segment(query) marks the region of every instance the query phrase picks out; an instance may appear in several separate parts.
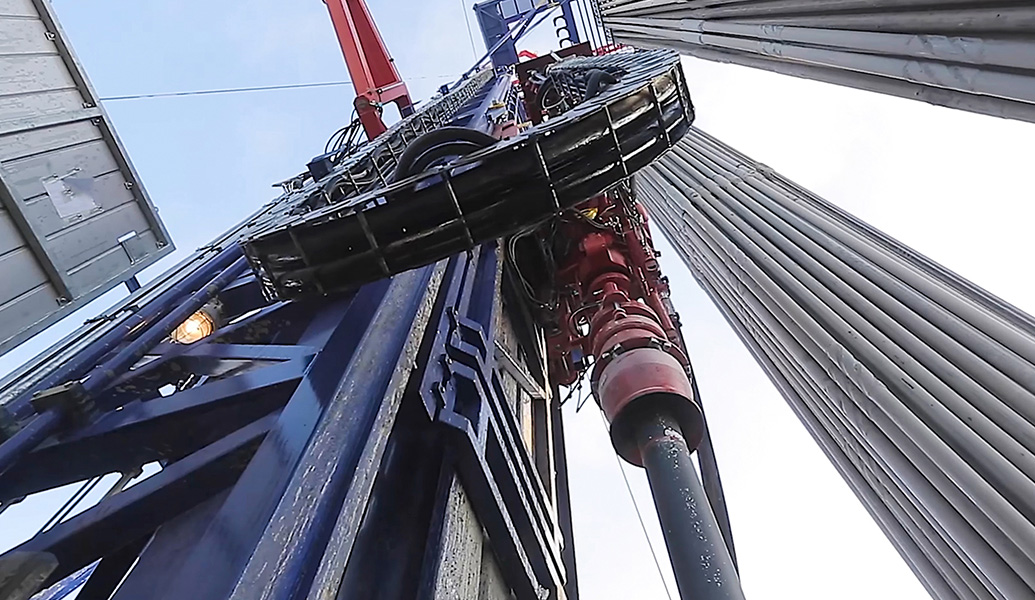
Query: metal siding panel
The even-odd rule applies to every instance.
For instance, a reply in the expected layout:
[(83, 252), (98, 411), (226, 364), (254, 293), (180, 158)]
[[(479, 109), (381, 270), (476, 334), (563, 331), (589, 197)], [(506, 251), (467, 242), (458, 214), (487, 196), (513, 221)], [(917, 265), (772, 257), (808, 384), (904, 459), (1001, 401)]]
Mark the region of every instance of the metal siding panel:
[[(30, 310), (5, 310), (0, 313), (0, 354), (174, 250), (169, 238), (77, 60), (47, 0), (0, 0), (0, 129), (0, 196), (6, 209), (0, 218), (0, 253), (12, 254), (11, 260), (0, 263), (0, 280), (26, 282), (10, 287), (8, 301), (25, 294), (46, 280), (51, 301), (37, 304)], [(135, 231), (134, 261), (117, 239)]]
[(0, 345), (14, 338), (24, 329), (26, 325), (41, 322), (61, 306), (57, 300), (57, 295), (53, 287), (49, 285), (42, 285), (25, 292), (14, 300), (0, 306)]
[[(74, 224), (47, 239), (48, 254), (52, 256), (56, 264), (69, 271), (75, 270), (87, 262), (112, 248), (120, 247), (118, 239), (133, 232), (139, 234), (147, 231), (147, 223), (138, 207), (133, 202), (126, 202), (119, 207), (96, 214), (86, 221)], [(81, 227), (89, 230), (89, 235), (83, 234), (77, 230)]]
[(56, 54), (53, 43), (46, 36), (46, 29), (43, 23), (38, 20), (18, 18), (0, 18), (0, 55), (39, 54)]
[(0, 257), (0, 272), (4, 273), (4, 279), (3, 284), (0, 288), (0, 306), (5, 304), (34, 288), (42, 284), (47, 283), (48, 279), (46, 275), (39, 265), (29, 248), (21, 248)]
[(68, 285), (72, 292), (77, 295), (88, 293), (97, 287), (97, 282), (114, 277), (125, 277), (124, 272), (133, 266), (125, 250), (120, 246), (116, 245), (97, 255), (91, 257), (90, 262), (79, 269), (68, 273), (67, 280)]
[[(115, 275), (130, 266), (131, 262), (127, 253), (116, 240), (123, 235), (133, 231), (138, 231), (138, 236), (146, 231), (146, 222), (135, 205), (127, 203), (124, 210), (105, 213), (102, 225), (112, 232), (112, 236), (91, 238), (71, 235), (58, 238), (64, 242), (48, 244), (48, 253), (53, 256), (57, 266), (67, 272), (69, 286), (74, 293), (84, 292), (91, 289), (89, 274), (94, 271), (94, 286), (103, 273), (107, 273), (106, 277)], [(112, 264), (108, 258), (108, 267), (101, 268), (99, 259), (112, 253), (119, 258), (122, 268), (112, 271)], [(154, 249), (156, 244), (152, 241), (149, 248)], [(78, 280), (77, 284), (73, 285), (72, 279)], [(153, 241), (153, 234), (149, 234), (149, 238)], [(118, 230), (124, 233), (114, 235)]]
[(117, 172), (118, 167), (114, 159), (107, 150), (103, 142), (99, 141), (62, 149), (44, 154), (4, 163), (5, 178), (15, 195), (27, 202), (46, 194), (43, 180), (54, 177), (63, 177), (74, 173), (78, 177), (98, 177), (108, 173)]
[(0, 16), (18, 16), (27, 17), (36, 16), (36, 12), (32, 4), (31, 0), (0, 0)]
[(62, 89), (71, 89), (75, 87), (75, 83), (71, 75), (65, 70), (63, 61), (60, 56), (55, 54), (46, 56), (6, 56), (0, 57), (0, 72), (5, 73), (5, 77), (0, 80), (0, 96), (31, 93)]
[(48, 196), (42, 196), (24, 205), (25, 211), (37, 233), (46, 237), (48, 245), (59, 237), (70, 235), (72, 231), (91, 240), (101, 237), (107, 238), (110, 243), (115, 243), (116, 238), (132, 230), (128, 228), (113, 235), (103, 218), (107, 213), (119, 210), (130, 210), (141, 215), (141, 223), (135, 226), (138, 232), (150, 228), (138, 206), (133, 200), (132, 193), (124, 188), (124, 182), (118, 173), (111, 173), (93, 180), (93, 192), (96, 208), (74, 219), (62, 219)]
[(48, 252), (54, 259), (56, 264), (69, 271), (75, 270), (90, 260), (111, 249), (120, 247), (118, 239), (130, 233), (147, 231), (147, 224), (139, 210), (133, 203), (127, 203), (114, 210), (104, 211), (82, 225), (90, 230), (90, 235), (77, 235), (75, 228), (69, 228), (48, 240)]
[(3, 135), (4, 127), (0, 124), (0, 156), (5, 157), (4, 161), (14, 161), (31, 155), (103, 139), (101, 133), (97, 126), (87, 120), (75, 122), (58, 125), (37, 129), (30, 129)]
[(25, 241), (18, 230), (10, 215), (7, 211), (0, 208), (0, 257), (14, 250), (25, 246)]
[(75, 89), (65, 89), (45, 92), (40, 92), (29, 95), (4, 96), (0, 95), (0, 123), (37, 118), (44, 115), (50, 115), (82, 110), (83, 99), (81, 94)]

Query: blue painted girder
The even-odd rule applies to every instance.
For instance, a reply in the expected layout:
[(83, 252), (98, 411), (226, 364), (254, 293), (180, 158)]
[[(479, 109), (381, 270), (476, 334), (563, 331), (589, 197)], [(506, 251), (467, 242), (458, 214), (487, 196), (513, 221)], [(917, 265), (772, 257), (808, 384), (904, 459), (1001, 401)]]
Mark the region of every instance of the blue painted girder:
[(435, 331), (434, 342), (420, 388), (425, 406), (437, 421), (448, 426), (455, 432), (452, 441), (458, 461), (459, 473), (481, 523), (488, 532), (501, 568), (519, 597), (534, 597), (543, 590), (556, 592), (564, 583), (564, 565), (560, 555), (561, 541), (556, 536), (556, 518), (546, 499), (546, 493), (520, 438), (515, 417), (502, 400), (505, 396), (495, 366), (493, 347), (493, 327), (500, 283), (498, 250), (491, 243), (480, 248), (475, 256), (457, 256), (450, 260), (451, 276), (447, 276), (443, 292), (445, 305)]
[(43, 552), (57, 556), (58, 566), (44, 584), (49, 585), (91, 563), (98, 558), (115, 552), (130, 542), (150, 534), (161, 524), (232, 484), (256, 446), (269, 430), (276, 417), (271, 415), (239, 430), (167, 467), (160, 472), (97, 506), (51, 528), (12, 550), (12, 552)]
[[(285, 407), (272, 431), (262, 444), (179, 573), (154, 597), (210, 599), (258, 597), (260, 589), (266, 598), (304, 597), (310, 585), (331, 585), (339, 582), (345, 564), (320, 564), (324, 549), (328, 544), (349, 545), (355, 538), (337, 539), (347, 532), (334, 526), (341, 511), (362, 509), (379, 460), (358, 464), (365, 447), (387, 438), (428, 312), (438, 277), (433, 266), (363, 287), (348, 305), (318, 316), (300, 343), (322, 347), (295, 393)], [(396, 398), (392, 403), (382, 402), (387, 396)]]
[(0, 476), (0, 486), (4, 499), (22, 496), (115, 471), (127, 472), (155, 460), (174, 459), (215, 441), (244, 425), (283, 406), (308, 367), (309, 357), (302, 353), (293, 359), (177, 393), (171, 396), (131, 402), (118, 411), (111, 411), (63, 439), (44, 446), (28, 455), (17, 465)]

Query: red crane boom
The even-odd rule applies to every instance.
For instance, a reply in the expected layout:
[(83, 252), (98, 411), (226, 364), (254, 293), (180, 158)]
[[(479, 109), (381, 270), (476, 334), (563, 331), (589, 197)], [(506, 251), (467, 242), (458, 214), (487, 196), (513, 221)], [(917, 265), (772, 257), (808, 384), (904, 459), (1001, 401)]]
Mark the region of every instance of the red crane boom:
[(398, 72), (364, 0), (325, 0), (356, 92), (355, 106), (358, 116), (369, 139), (375, 138), (387, 129), (381, 117), (381, 109), (384, 104), (395, 102), (402, 116), (407, 116), (414, 111), (407, 87)]

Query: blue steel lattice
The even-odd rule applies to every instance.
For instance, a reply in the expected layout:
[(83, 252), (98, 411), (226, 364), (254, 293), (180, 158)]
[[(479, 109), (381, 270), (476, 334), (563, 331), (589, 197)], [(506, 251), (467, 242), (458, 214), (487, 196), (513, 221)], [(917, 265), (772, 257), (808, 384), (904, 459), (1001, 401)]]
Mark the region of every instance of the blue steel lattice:
[[(78, 419), (59, 418), (57, 430), (41, 442), (19, 446), (0, 477), (0, 503), (7, 504), (42, 491), (115, 472), (132, 473), (148, 462), (162, 464), (160, 472), (43, 532), (0, 557), (0, 597), (26, 598), (38, 588), (59, 599), (85, 579), (79, 598), (238, 598), (369, 597), (372, 588), (383, 598), (439, 598), (451, 557), (442, 550), (458, 484), (477, 519), (472, 531), (487, 531), (486, 552), (501, 574), (499, 598), (562, 598), (572, 545), (555, 532), (570, 531), (570, 522), (558, 523), (556, 500), (544, 490), (565, 486), (539, 472), (521, 433), (494, 358), (494, 331), (500, 319), (518, 319), (502, 310), (502, 264), (494, 244), (342, 294), (291, 302), (268, 301), (253, 273), (239, 275), (239, 250), (232, 243), (201, 268), (163, 289), (156, 303), (141, 306), (81, 355), (27, 387), (7, 406), (17, 418), (32, 419), (31, 393), (83, 376), (95, 365), (115, 365), (92, 383)], [(185, 346), (168, 341), (166, 324), (183, 318), (183, 299), (220, 301), (225, 325), (200, 342)], [(484, 94), (471, 96), (478, 108), (463, 115), (478, 120)], [(47, 559), (26, 564), (19, 556)]]

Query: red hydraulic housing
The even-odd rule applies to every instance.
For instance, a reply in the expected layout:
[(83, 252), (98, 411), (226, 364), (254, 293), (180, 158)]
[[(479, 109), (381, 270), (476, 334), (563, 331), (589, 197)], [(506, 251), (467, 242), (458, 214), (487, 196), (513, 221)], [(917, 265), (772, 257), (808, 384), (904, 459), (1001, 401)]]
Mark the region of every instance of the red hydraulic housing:
[(588, 357), (594, 357), (591, 379), (592, 391), (610, 423), (612, 441), (618, 454), (633, 464), (643, 465), (635, 429), (648, 415), (663, 412), (676, 418), (691, 450), (699, 444), (703, 436), (703, 416), (694, 398), (689, 378), (689, 363), (677, 329), (675, 313), (670, 303), (668, 281), (661, 274), (644, 210), (625, 188), (589, 199), (578, 207), (579, 218), (565, 222), (561, 234), (573, 242), (568, 253), (559, 262), (555, 283), (559, 292), (557, 327), (549, 336), (551, 372), (556, 383), (569, 386), (576, 381), (588, 364)]
[(355, 105), (358, 116), (369, 139), (373, 139), (387, 129), (381, 117), (381, 111), (384, 104), (395, 103), (403, 117), (413, 113), (413, 108), (407, 87), (401, 78), (373, 20), (368, 8), (363, 0), (325, 0), (357, 95)]

